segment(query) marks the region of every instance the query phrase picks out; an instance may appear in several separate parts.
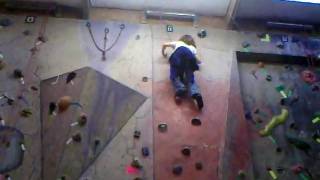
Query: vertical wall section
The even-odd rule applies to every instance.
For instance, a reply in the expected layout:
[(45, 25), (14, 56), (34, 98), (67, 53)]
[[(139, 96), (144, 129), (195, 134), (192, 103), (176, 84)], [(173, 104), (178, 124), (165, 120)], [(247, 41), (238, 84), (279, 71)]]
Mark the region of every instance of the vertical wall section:
[(230, 93), (228, 99), (228, 109), (226, 129), (225, 143), (223, 153), (220, 160), (220, 171), (223, 180), (232, 180), (236, 179), (240, 171), (243, 171), (246, 175), (246, 179), (253, 179), (252, 166), (251, 159), (249, 138), (248, 131), (247, 123), (244, 116), (243, 105), (241, 95), (240, 82), (236, 56), (235, 54), (232, 62), (230, 82)]

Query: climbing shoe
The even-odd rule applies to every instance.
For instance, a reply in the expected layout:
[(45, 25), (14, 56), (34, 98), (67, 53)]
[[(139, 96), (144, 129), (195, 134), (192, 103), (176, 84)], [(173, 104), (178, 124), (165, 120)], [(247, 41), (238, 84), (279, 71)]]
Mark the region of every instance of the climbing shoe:
[(204, 106), (202, 96), (199, 94), (196, 94), (192, 95), (192, 97), (194, 100), (199, 110), (202, 110), (203, 106)]

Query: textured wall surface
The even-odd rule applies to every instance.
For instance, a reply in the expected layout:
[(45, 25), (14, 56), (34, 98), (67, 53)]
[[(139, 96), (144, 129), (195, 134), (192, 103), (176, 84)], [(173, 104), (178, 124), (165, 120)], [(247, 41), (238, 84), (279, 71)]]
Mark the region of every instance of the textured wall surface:
[(320, 23), (320, 19), (318, 18), (320, 15), (320, 5), (304, 3), (292, 2), (288, 2), (276, 0), (240, 0), (236, 15), (237, 18), (244, 18), (263, 19), (280, 20), (284, 21), (301, 22)]
[(230, 2), (230, 0), (196, 0), (198, 1), (192, 0), (175, 0), (177, 1), (165, 0), (160, 1), (158, 0), (127, 0), (123, 1), (113, 0), (91, 0), (93, 6), (98, 7), (108, 7), (124, 9), (144, 10), (148, 9), (155, 10), (172, 10), (182, 12), (193, 12), (198, 14), (222, 16), (226, 15), (227, 10)]

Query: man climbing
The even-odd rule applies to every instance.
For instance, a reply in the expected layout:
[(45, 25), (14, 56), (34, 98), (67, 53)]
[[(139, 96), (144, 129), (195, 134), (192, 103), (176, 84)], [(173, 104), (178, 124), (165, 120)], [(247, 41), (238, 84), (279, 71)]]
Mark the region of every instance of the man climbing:
[(186, 94), (188, 90), (191, 97), (192, 97), (197, 106), (200, 111), (204, 106), (202, 97), (198, 86), (195, 81), (194, 74), (195, 71), (199, 70), (198, 62), (199, 62), (196, 56), (197, 52), (195, 43), (193, 38), (189, 35), (184, 35), (177, 41), (165, 43), (162, 47), (162, 55), (167, 58), (167, 54), (165, 52), (166, 48), (170, 47), (174, 50), (169, 59), (170, 67), (170, 79), (172, 82), (175, 92), (175, 100), (177, 104), (181, 104), (181, 100)]

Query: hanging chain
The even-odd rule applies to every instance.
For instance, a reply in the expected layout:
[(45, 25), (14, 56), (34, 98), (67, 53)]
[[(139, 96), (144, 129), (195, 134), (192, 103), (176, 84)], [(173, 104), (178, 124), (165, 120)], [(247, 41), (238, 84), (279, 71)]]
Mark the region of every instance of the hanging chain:
[(110, 51), (115, 45), (118, 41), (121, 35), (123, 30), (125, 29), (125, 25), (123, 24), (120, 25), (120, 30), (115, 40), (112, 45), (108, 48), (107, 49), (107, 45), (109, 29), (106, 27), (104, 31), (104, 37), (103, 48), (100, 48), (95, 39), (91, 28), (91, 23), (89, 22), (87, 22), (86, 26), (87, 26), (90, 36), (94, 44), (98, 51), (99, 50), (102, 54), (102, 60), (106, 60), (106, 52)]

